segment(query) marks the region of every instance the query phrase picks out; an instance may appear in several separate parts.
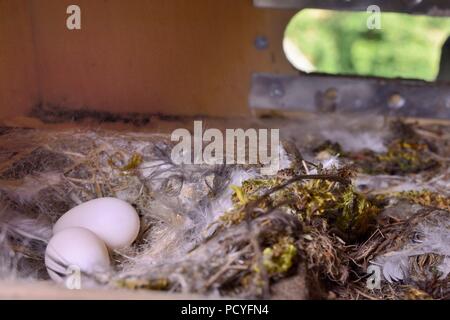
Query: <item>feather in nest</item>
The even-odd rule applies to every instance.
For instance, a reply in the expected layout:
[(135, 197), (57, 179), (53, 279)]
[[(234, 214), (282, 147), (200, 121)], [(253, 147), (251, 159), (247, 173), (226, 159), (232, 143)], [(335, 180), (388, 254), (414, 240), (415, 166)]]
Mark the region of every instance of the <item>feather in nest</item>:
[(372, 263), (376, 265), (381, 266), (383, 275), (385, 280), (391, 283), (399, 281), (409, 281), (413, 270), (411, 263), (410, 258), (418, 256), (433, 254), (442, 257), (441, 261), (436, 270), (439, 274), (439, 279), (444, 280), (449, 276), (450, 272), (450, 212), (439, 210), (431, 210), (424, 215), (419, 213), (410, 220), (408, 226), (400, 236), (404, 239), (403, 244), (394, 250), (387, 250), (387, 252), (375, 258)]
[(52, 234), (52, 225), (50, 221), (43, 216), (36, 218), (30, 218), (5, 207), (0, 213), (0, 277), (5, 277), (14, 278), (18, 277), (23, 278), (36, 278), (45, 277), (44, 259), (45, 247)]

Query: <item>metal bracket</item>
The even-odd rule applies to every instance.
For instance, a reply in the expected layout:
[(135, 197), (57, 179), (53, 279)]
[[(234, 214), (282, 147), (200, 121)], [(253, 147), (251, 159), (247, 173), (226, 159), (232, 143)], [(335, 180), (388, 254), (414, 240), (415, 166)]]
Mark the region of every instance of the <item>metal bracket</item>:
[(288, 111), (325, 112), (356, 112), (383, 115), (425, 118), (450, 119), (450, 85), (446, 83), (432, 83), (416, 80), (410, 80), (375, 78), (347, 76), (332, 76), (319, 74), (305, 75), (278, 75), (258, 73), (253, 75), (249, 101), (250, 108)]
[(295, 9), (315, 8), (322, 9), (341, 10), (366, 11), (370, 6), (375, 5), (380, 7), (381, 11), (388, 12), (399, 12), (423, 14), (441, 16), (450, 16), (450, 1), (446, 0), (430, 0), (426, 1), (418, 0), (253, 0), (254, 6), (262, 8)]

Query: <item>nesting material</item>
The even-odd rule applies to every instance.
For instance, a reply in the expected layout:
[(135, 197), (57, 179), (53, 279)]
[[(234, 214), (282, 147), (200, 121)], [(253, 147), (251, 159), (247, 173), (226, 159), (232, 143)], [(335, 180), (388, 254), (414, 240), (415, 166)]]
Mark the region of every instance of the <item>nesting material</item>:
[[(389, 126), (378, 123), (361, 126), (364, 121), (349, 122), (342, 119), (324, 119), (314, 125), (285, 119), (262, 119), (257, 124), (283, 128), (283, 166), (276, 176), (262, 176), (256, 166), (175, 165), (171, 160), (172, 143), (168, 135), (145, 133), (121, 133), (112, 131), (9, 129), (1, 130), (0, 175), (0, 277), (48, 280), (44, 260), (45, 248), (52, 235), (52, 226), (64, 213), (82, 203), (102, 197), (115, 197), (132, 205), (139, 215), (140, 228), (136, 241), (129, 247), (112, 250), (111, 269), (106, 275), (86, 274), (95, 286), (112, 288), (145, 289), (248, 298), (277, 298), (281, 287), (291, 289), (282, 296), (309, 298), (413, 299), (449, 297), (449, 244), (450, 129), (444, 125), (407, 124), (398, 120)], [(372, 290), (366, 287), (367, 268), (373, 264), (381, 267), (383, 277), (380, 289)], [(291, 280), (301, 284), (302, 295), (294, 292), (300, 288), (282, 285)]]

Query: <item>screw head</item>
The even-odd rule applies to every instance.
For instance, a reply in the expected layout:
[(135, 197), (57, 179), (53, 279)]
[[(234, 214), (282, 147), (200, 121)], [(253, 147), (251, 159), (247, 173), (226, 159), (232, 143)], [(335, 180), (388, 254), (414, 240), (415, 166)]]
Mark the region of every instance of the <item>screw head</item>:
[(264, 50), (268, 48), (269, 44), (269, 42), (266, 36), (260, 35), (255, 38), (254, 45), (256, 49), (260, 50)]
[(398, 93), (395, 93), (391, 95), (388, 100), (388, 106), (392, 109), (399, 109), (403, 107), (405, 105), (406, 101), (404, 97)]
[(283, 97), (285, 93), (283, 88), (281, 84), (276, 82), (275, 82), (270, 85), (270, 93), (269, 91), (270, 96), (275, 98), (279, 98)]

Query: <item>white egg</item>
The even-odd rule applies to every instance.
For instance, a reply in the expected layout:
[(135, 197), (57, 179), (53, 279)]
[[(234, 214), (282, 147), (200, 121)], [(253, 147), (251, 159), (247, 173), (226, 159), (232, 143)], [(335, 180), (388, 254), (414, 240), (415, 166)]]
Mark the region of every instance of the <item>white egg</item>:
[(74, 227), (76, 228), (68, 228), (54, 235), (50, 240), (47, 246), (45, 254), (45, 264), (50, 277), (55, 281), (60, 283), (64, 281), (65, 276), (72, 274), (76, 271), (88, 274), (97, 274), (107, 272), (110, 265), (110, 261), (108, 251), (105, 243), (92, 232), (84, 228)]
[(130, 204), (120, 199), (107, 197), (108, 198), (100, 198), (89, 201), (79, 205), (66, 212), (56, 223), (53, 228), (54, 235), (67, 228), (74, 227), (82, 227), (90, 230), (106, 243), (107, 247), (111, 249), (120, 249), (131, 245), (138, 235), (140, 227), (140, 222), (138, 214)]

